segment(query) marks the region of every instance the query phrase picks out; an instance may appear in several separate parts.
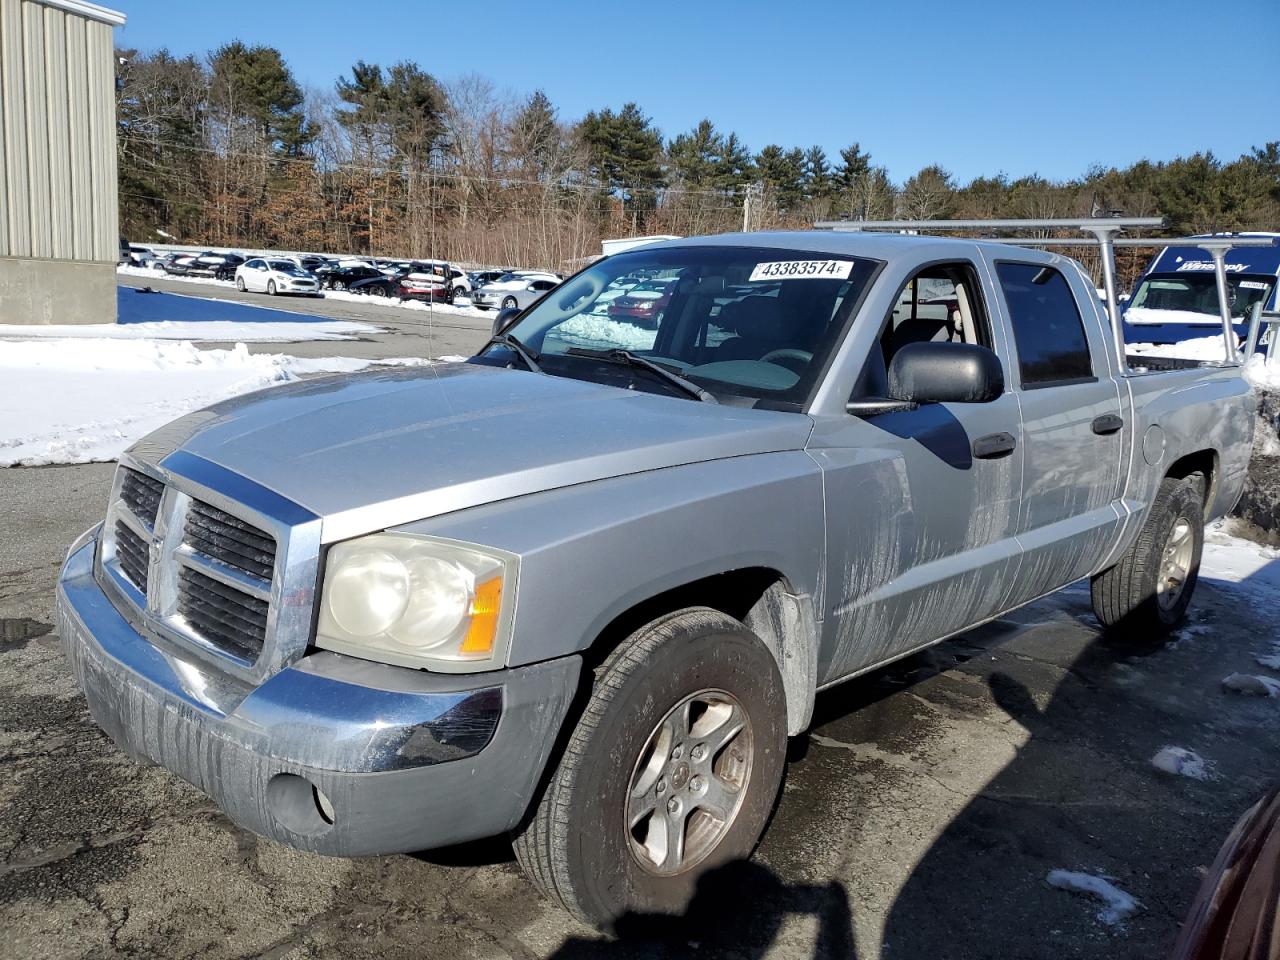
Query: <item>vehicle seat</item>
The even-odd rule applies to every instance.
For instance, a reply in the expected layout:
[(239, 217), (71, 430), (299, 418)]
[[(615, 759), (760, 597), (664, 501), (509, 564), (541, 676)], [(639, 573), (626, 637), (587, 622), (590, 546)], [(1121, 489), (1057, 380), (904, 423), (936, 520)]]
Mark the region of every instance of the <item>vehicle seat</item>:
[(724, 341), (715, 351), (715, 360), (758, 359), (773, 350), (795, 345), (796, 333), (791, 325), (789, 311), (777, 298), (764, 296), (749, 296), (738, 302), (727, 306), (721, 313), (716, 325), (734, 331), (734, 336)]
[(891, 357), (904, 346), (911, 343), (928, 342), (945, 342), (959, 339), (959, 324), (952, 321), (952, 313), (958, 315), (958, 311), (944, 311), (940, 316), (920, 316), (906, 319), (893, 330), (888, 339), (886, 355)]

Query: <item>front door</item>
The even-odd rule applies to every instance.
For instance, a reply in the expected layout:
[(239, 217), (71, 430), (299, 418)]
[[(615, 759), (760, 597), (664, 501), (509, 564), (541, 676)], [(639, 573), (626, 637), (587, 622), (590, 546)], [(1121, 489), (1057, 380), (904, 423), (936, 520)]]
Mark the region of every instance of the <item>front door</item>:
[[(992, 402), (927, 404), (914, 410), (818, 422), (809, 451), (824, 468), (828, 537), (824, 638), (818, 673), (822, 682), (832, 681), (956, 632), (1003, 610), (1021, 559), (1016, 536), (1022, 478), (1022, 433), (1017, 397), (1009, 390)], [(905, 284), (872, 352), (869, 375), (864, 375), (858, 388), (868, 398), (882, 389), (884, 371), (901, 345), (920, 341), (976, 343), (996, 349), (976, 266), (968, 261), (927, 266)]]

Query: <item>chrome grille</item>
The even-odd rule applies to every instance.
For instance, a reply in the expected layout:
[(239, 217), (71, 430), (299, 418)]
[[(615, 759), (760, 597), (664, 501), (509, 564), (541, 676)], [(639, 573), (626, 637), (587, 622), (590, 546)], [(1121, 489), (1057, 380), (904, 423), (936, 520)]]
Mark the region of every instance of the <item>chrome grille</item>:
[(118, 470), (98, 552), (98, 576), (119, 610), (158, 646), (173, 645), (194, 650), (245, 681), (259, 682), (305, 654), (310, 637), (319, 558), (321, 520), (314, 513), (239, 474), (183, 451), (167, 452), (159, 465), (124, 456)]
[(133, 515), (144, 522), (147, 527), (154, 527), (164, 489), (163, 483), (153, 477), (122, 466), (123, 478), (120, 489), (120, 498)]
[(149, 547), (143, 539), (121, 520), (117, 520), (114, 528), (115, 538), (116, 559), (123, 573), (141, 593), (146, 594), (148, 577)]
[(256, 527), (217, 508), (197, 500), (192, 500), (187, 513), (184, 532), (184, 542), (196, 551), (269, 583), (273, 575), (276, 545), (272, 538)]
[(219, 647), (249, 662), (254, 662), (263, 650), (270, 604), (185, 566), (178, 573), (177, 611), (191, 627), (193, 631)]

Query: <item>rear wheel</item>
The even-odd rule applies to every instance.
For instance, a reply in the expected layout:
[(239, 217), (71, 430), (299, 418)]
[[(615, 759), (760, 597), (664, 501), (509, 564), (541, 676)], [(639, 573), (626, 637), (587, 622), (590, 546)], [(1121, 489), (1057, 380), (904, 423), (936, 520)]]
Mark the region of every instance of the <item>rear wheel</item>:
[(1198, 477), (1182, 480), (1167, 478), (1162, 481), (1153, 506), (1135, 541), (1115, 565), (1092, 578), (1091, 593), (1095, 614), (1104, 626), (1115, 629), (1138, 641), (1158, 638), (1169, 632), (1184, 616), (1196, 586), (1203, 544), (1204, 508), (1203, 479)]
[(678, 914), (686, 909), (701, 875), (730, 861), (749, 857), (766, 825), (782, 781), (786, 743), (785, 700), (776, 662), (760, 640), (739, 622), (711, 609), (693, 608), (662, 617), (625, 640), (598, 669), (594, 691), (530, 822), (514, 841), (518, 860), (534, 884), (580, 919), (606, 928), (627, 912)]
[(375, 286), (370, 289), (370, 293), (377, 297), (386, 298), (388, 295), (387, 290), (381, 286)]

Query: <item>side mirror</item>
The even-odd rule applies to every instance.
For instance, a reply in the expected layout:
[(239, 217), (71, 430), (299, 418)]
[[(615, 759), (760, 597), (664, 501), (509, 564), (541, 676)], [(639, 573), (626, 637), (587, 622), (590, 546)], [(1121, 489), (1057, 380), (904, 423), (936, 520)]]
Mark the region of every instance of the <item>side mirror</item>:
[(945, 402), (974, 403), (991, 402), (1004, 392), (1004, 378), (1000, 360), (991, 349), (978, 345), (941, 342), (923, 342), (905, 345), (895, 353), (888, 372), (888, 394), (891, 399), (919, 404)]
[(521, 312), (520, 308), (516, 307), (508, 307), (498, 311), (493, 323), (492, 334), (496, 336), (505, 326)]

